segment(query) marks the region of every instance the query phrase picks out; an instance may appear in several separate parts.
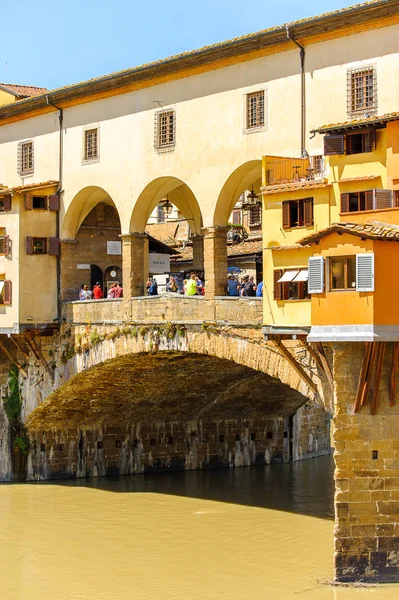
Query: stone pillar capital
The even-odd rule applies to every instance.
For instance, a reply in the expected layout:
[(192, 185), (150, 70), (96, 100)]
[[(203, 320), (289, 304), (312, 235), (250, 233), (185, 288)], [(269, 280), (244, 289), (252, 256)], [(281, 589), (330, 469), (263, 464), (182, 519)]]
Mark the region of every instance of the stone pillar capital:
[(120, 239), (121, 237), (122, 244), (128, 244), (133, 243), (136, 241), (140, 242), (141, 240), (144, 241), (148, 238), (148, 234), (145, 232), (130, 232), (132, 233), (124, 234), (120, 234)]
[(230, 228), (227, 226), (220, 226), (216, 226), (208, 227), (201, 230), (204, 237), (207, 238), (222, 238), (226, 236), (228, 231)]

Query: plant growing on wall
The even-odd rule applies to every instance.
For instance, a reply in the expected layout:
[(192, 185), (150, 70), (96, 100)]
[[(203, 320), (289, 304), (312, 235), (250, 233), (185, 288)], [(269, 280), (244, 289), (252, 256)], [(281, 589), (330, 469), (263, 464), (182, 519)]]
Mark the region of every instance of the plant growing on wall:
[(4, 410), (10, 425), (11, 451), (14, 478), (23, 482), (26, 478), (27, 457), (29, 452), (29, 438), (21, 416), (22, 406), (22, 398), (19, 383), (19, 370), (14, 364), (9, 370), (8, 388), (7, 392), (3, 400)]

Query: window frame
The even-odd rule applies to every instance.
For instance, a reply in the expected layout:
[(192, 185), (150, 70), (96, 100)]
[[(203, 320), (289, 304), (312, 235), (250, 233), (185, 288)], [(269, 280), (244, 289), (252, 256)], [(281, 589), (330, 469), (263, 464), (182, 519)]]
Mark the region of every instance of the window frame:
[[(348, 292), (357, 291), (356, 282), (356, 274), (357, 270), (356, 265), (356, 254), (351, 255), (329, 256), (328, 259), (328, 292)], [(337, 261), (344, 262), (343, 279), (344, 277), (344, 287), (333, 287), (333, 261)], [(354, 280), (355, 286), (349, 286), (348, 273), (348, 260), (354, 260), (354, 272), (355, 276)]]
[[(347, 114), (348, 118), (373, 116), (377, 114), (378, 106), (377, 83), (377, 73), (375, 65), (364, 65), (347, 69)], [(371, 85), (366, 81), (366, 77), (371, 77)], [(362, 90), (362, 93), (357, 95), (358, 90)], [(371, 95), (368, 89), (369, 87), (371, 90)], [(360, 85), (361, 79), (363, 81)]]
[[(83, 129), (82, 142), (82, 163), (83, 165), (98, 163), (100, 159), (100, 128), (98, 124), (93, 124), (88, 126)], [(96, 152), (94, 156), (88, 156), (87, 150), (88, 148), (88, 143), (87, 136), (95, 132), (96, 138), (96, 142), (95, 146)]]
[[(259, 204), (256, 205), (251, 207), (249, 211), (248, 218), (248, 226), (251, 227), (260, 227), (262, 223), (262, 206)], [(255, 218), (255, 215), (257, 215), (257, 218)]]
[[(34, 144), (33, 140), (25, 140), (18, 143), (17, 152), (17, 168), (18, 174), (22, 177), (31, 176), (34, 172)], [(24, 156), (24, 154), (27, 148), (30, 148), (30, 155), (28, 158)], [(27, 159), (30, 162), (26, 165), (24, 164)]]
[[(173, 151), (176, 146), (176, 110), (173, 108), (163, 108), (163, 109), (156, 111), (154, 117), (154, 149), (160, 153)], [(173, 118), (172, 124), (168, 123), (165, 125), (166, 131), (165, 136), (165, 140), (162, 140), (162, 127), (164, 126), (161, 121), (165, 117)]]
[[(278, 283), (278, 279), (284, 275), (288, 271), (292, 271), (297, 270), (298, 272), (295, 277), (302, 271), (308, 271), (307, 267), (300, 266), (302, 267), (291, 267), (283, 269), (274, 269), (273, 273), (274, 275), (274, 284), (273, 297), (276, 302), (285, 301), (297, 301), (310, 300), (311, 298), (308, 288), (308, 281), (294, 281)], [(297, 293), (297, 298), (289, 291), (293, 290), (292, 286), (295, 286)]]
[[(252, 133), (266, 130), (267, 124), (268, 92), (267, 88), (257, 90), (248, 92), (244, 95), (244, 133)], [(255, 119), (253, 123), (252, 119), (251, 99), (255, 99)], [(256, 100), (259, 99), (259, 102)]]
[[(308, 197), (292, 200), (284, 200), (282, 203), (282, 228), (285, 230), (302, 228), (303, 227), (314, 227), (314, 197)], [(297, 204), (298, 216), (298, 224), (294, 225), (291, 216), (291, 212), (293, 207), (292, 204)], [(309, 203), (311, 206), (311, 217), (310, 221), (305, 218), (305, 203)], [(286, 218), (288, 214), (288, 221)], [(288, 207), (288, 213), (287, 212), (287, 205)]]

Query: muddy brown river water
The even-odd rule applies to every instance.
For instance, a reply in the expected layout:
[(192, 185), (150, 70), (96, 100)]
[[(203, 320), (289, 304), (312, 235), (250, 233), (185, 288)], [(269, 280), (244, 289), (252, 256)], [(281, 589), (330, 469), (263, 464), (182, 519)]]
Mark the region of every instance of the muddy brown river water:
[(329, 587), (318, 582), (333, 578), (333, 499), (332, 460), (327, 457), (288, 465), (196, 472), (163, 474), (67, 482), (0, 486), (0, 563), (1, 567), (0, 600), (156, 600), (250, 599), (255, 600), (395, 600), (399, 599), (399, 585), (380, 586), (363, 589)]

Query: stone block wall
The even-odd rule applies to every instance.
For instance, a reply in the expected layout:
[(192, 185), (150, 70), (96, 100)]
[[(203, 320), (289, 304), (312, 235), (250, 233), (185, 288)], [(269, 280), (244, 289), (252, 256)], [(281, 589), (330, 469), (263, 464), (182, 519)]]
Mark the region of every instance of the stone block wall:
[(335, 475), (336, 488), (335, 499), (336, 524), (335, 529), (335, 565), (337, 578), (341, 581), (359, 581), (399, 582), (399, 397), (394, 406), (390, 406), (389, 393), (392, 359), (392, 344), (388, 344), (384, 362), (377, 413), (371, 416), (369, 404), (365, 406), (356, 414), (353, 409), (364, 349), (364, 343), (334, 344), (335, 411), (334, 422), (334, 439), (336, 468)]

